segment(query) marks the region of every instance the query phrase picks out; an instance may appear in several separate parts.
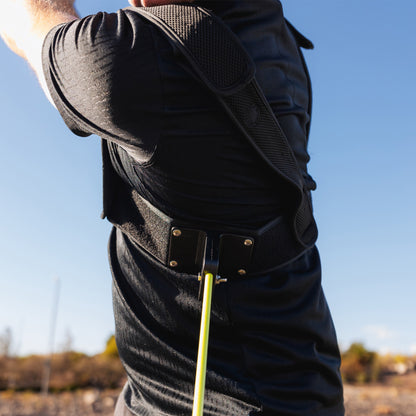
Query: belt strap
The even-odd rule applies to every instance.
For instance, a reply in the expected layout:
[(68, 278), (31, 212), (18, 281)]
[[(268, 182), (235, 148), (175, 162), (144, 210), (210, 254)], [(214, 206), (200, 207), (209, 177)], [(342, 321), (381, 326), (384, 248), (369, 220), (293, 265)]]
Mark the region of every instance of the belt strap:
[(282, 178), (286, 180), (295, 192), (295, 204), (292, 224), (297, 242), (305, 248), (310, 247), (317, 239), (317, 230), (313, 215), (308, 189), (289, 143), (281, 127), (255, 78), (255, 65), (236, 35), (217, 17), (205, 9), (190, 5), (170, 5), (146, 8), (127, 7), (156, 25), (163, 32), (174, 47), (187, 59), (193, 74), (203, 82), (216, 96), (230, 117), (269, 167)]
[[(117, 206), (117, 221), (109, 215), (109, 220), (131, 237), (143, 249), (167, 267), (179, 272), (197, 275), (201, 272), (206, 236), (213, 244), (213, 250), (219, 250), (218, 254), (220, 267), (218, 275), (225, 278), (241, 277), (247, 274), (253, 275), (263, 273), (289, 262), (307, 250), (297, 242), (287, 220), (283, 217), (279, 217), (257, 230), (237, 228), (225, 226), (214, 226), (208, 223), (197, 225), (171, 218), (144, 199), (136, 190), (120, 183), (120, 186), (126, 186), (125, 192), (130, 192), (129, 202), (135, 207), (128, 207), (125, 200)], [(134, 209), (135, 218), (131, 218), (131, 213)]]

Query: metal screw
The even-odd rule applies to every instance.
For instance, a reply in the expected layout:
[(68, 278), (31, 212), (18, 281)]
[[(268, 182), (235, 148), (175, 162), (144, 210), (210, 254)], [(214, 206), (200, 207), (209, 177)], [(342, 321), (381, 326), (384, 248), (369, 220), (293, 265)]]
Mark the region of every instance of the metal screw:
[(239, 271), (238, 269), (238, 274), (242, 276), (245, 275), (246, 275), (247, 272), (245, 271), (247, 270), (241, 269)]
[(251, 246), (253, 245), (253, 241), (251, 239), (247, 239), (244, 241), (244, 245), (247, 246)]
[(182, 232), (180, 231), (182, 230), (177, 229), (173, 230), (172, 235), (173, 233), (173, 236), (177, 237), (181, 236)]
[(172, 267), (176, 267), (178, 266), (178, 262), (174, 260), (170, 261), (169, 265)]

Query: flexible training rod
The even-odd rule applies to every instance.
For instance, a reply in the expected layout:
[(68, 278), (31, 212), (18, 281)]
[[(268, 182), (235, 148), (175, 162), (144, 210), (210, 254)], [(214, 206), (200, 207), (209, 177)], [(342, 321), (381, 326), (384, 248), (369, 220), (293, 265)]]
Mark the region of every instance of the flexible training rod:
[(204, 288), (202, 308), (200, 331), (197, 362), (194, 397), (192, 416), (203, 416), (206, 373), (208, 349), (209, 332), (211, 309), (212, 294), (214, 283), (214, 276), (210, 273), (206, 273), (204, 279)]

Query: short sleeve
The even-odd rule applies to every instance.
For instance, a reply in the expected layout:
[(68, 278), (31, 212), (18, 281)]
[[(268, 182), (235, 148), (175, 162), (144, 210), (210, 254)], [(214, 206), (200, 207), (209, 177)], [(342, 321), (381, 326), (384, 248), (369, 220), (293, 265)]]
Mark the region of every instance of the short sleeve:
[(162, 100), (161, 85), (153, 29), (150, 24), (133, 11), (120, 10), (114, 14), (100, 13), (55, 27), (48, 34), (43, 44), (42, 59), (45, 79), (52, 98), (66, 125), (77, 135), (84, 136), (94, 134), (120, 145), (141, 162), (148, 160), (153, 153), (160, 134), (160, 119), (162, 115)]

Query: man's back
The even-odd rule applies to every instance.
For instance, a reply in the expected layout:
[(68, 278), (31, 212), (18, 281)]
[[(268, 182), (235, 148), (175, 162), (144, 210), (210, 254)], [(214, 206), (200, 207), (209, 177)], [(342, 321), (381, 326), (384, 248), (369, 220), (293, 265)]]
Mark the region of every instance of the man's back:
[[(175, 218), (191, 218), (198, 222), (207, 220), (243, 226), (259, 226), (281, 214), (287, 203), (277, 191), (284, 190), (284, 183), (272, 175), (218, 104), (214, 96), (184, 68), (186, 64), (175, 54), (167, 40), (159, 30), (132, 11), (126, 10), (114, 15), (100, 14), (73, 25), (49, 50), (56, 58), (55, 70), (60, 72), (59, 77), (51, 77), (48, 83), (62, 84), (64, 90), (56, 101), (68, 100), (80, 116), (71, 110), (67, 122), (71, 127), (76, 122), (80, 129), (89, 133), (93, 131), (127, 149), (132, 158), (114, 145), (110, 145), (110, 153), (116, 152), (121, 156), (116, 163), (118, 172), (127, 174), (129, 183), (143, 196), (158, 208)], [(221, 7), (224, 20), (242, 39), (244, 45), (256, 63), (257, 78), (287, 135), (306, 176), (306, 163), (308, 159), (305, 139), (309, 121), (309, 98), (308, 83), (295, 40), (286, 27), (279, 3), (273, 0), (261, 0), (254, 9), (250, 2), (243, 2), (245, 7)], [(286, 78), (290, 66), (291, 79)], [(66, 52), (64, 60), (60, 48)], [(77, 72), (66, 69), (77, 67)], [(207, 165), (212, 167), (207, 175)], [(282, 44), (282, 32), (286, 35)], [(100, 65), (94, 63), (99, 59)]]

